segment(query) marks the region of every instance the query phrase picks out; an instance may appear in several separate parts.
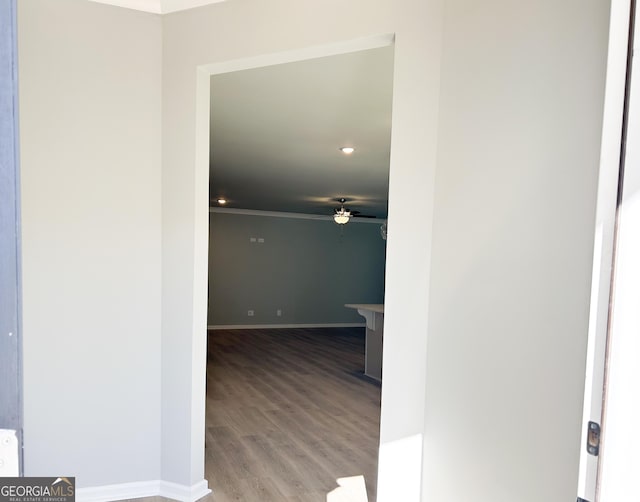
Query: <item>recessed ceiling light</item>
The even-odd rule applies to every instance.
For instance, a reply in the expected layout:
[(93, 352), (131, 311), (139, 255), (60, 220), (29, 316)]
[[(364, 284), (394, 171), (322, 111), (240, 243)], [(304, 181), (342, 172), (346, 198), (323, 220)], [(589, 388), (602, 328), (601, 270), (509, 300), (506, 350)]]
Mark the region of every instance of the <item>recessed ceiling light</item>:
[(227, 200), (223, 198), (219, 198), (218, 200), (217, 198), (217, 203), (221, 205), (223, 205), (227, 203)]
[(348, 155), (353, 153), (355, 150), (356, 149), (352, 147), (348, 147), (344, 146), (346, 147), (341, 147), (340, 149), (343, 153)]

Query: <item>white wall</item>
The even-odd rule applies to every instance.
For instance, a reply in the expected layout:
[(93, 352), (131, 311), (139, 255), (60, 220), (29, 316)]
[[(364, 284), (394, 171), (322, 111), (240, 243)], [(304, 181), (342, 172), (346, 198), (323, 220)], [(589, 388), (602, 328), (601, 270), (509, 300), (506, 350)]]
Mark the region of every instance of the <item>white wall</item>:
[[(528, 3), (493, 0), (480, 6), (468, 0), (448, 0), (443, 52), (440, 48), (444, 0), (320, 1), (233, 1), (173, 14), (157, 17), (76, 0), (25, 0), (19, 3), (22, 126), (26, 474), (75, 474), (81, 486), (159, 478), (191, 486), (203, 479), (208, 190), (208, 101), (208, 71), (327, 54), (358, 45), (344, 42), (390, 33), (396, 35), (386, 302), (379, 501), (412, 500), (449, 501), (564, 500), (575, 497), (581, 400), (607, 20), (607, 2), (569, 0)], [(158, 164), (162, 120), (162, 189)], [(160, 286), (162, 290), (162, 340), (160, 346)], [(423, 432), (426, 464), (420, 473)], [(431, 223), (436, 206), (433, 257)]]
[(160, 131), (161, 23), (157, 16), (76, 0), (22, 0), (18, 2), (23, 251), (24, 382), (25, 474), (29, 476), (76, 476), (79, 487), (158, 479), (160, 475), (160, 255), (161, 233), (160, 206)]
[[(233, 1), (168, 15), (164, 18), (163, 119), (163, 345), (164, 439), (172, 429), (175, 434), (162, 447), (177, 453), (173, 458), (164, 455), (163, 476), (170, 481), (195, 483), (203, 477), (204, 360), (206, 313), (207, 179), (208, 108), (196, 110), (196, 99), (208, 95), (208, 76), (203, 73), (221, 68), (242, 67), (317, 55), (326, 55), (345, 48), (334, 45), (388, 33), (396, 33), (390, 191), (390, 237), (388, 241), (385, 328), (385, 371), (382, 401), (382, 444), (389, 444), (406, 437), (421, 436), (423, 428), (426, 334), (425, 314), (427, 303), (433, 184), (435, 168), (437, 105), (439, 74), (440, 0), (385, 0), (374, 3), (365, 0), (249, 1)], [(415, 493), (419, 488), (419, 473), (391, 480), (382, 468), (380, 484), (407, 486)], [(414, 465), (420, 465), (421, 441), (408, 452)], [(426, 223), (416, 230), (414, 214)]]
[(608, 1), (543, 1), (532, 2), (448, 0), (445, 18), (440, 113), (428, 350), (425, 437), (424, 500), (429, 501), (558, 502), (576, 499), (585, 353), (587, 339), (590, 280), (608, 26)]

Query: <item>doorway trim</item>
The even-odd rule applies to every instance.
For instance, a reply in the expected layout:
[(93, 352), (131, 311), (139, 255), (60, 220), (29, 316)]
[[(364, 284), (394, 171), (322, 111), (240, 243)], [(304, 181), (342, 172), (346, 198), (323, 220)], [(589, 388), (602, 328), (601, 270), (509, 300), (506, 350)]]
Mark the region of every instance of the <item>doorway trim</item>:
[(610, 305), (612, 290), (612, 279), (615, 249), (619, 183), (621, 178), (620, 166), (623, 156), (622, 143), (626, 95), (630, 16), (632, 0), (614, 0), (611, 5), (605, 96), (604, 104), (594, 241), (585, 378), (583, 410), (577, 495), (580, 500), (597, 501), (597, 489), (599, 457), (587, 452), (590, 422), (602, 425), (607, 342), (610, 322)]
[[(196, 193), (195, 230), (196, 250), (194, 266), (195, 276), (207, 276), (208, 260), (209, 196), (208, 192), (210, 169), (210, 117), (211, 95), (211, 76), (219, 74), (319, 58), (385, 47), (394, 44), (395, 33), (383, 34), (343, 41), (341, 42), (267, 54), (263, 55), (200, 65), (196, 67), (195, 152), (195, 167), (194, 186), (198, 187)], [(194, 310), (208, 309), (207, 292), (196, 286), (194, 292)], [(206, 381), (206, 360), (200, 360), (194, 370), (194, 381)], [(203, 450), (205, 441), (204, 428), (197, 433), (202, 435), (199, 441)], [(198, 332), (196, 336), (206, 339), (206, 330), (202, 335)], [(202, 346), (202, 340), (198, 340), (197, 345)], [(204, 418), (194, 417), (197, 421)], [(201, 396), (204, 403), (205, 396)]]

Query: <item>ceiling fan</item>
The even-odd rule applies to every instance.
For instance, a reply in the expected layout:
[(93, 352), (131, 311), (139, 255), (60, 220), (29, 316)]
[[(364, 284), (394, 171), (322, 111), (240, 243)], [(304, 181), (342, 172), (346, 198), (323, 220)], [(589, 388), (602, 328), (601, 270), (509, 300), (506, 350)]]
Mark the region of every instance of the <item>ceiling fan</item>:
[(352, 211), (344, 206), (346, 199), (344, 198), (337, 199), (341, 204), (339, 208), (334, 209), (334, 213), (333, 217), (335, 222), (340, 225), (343, 225), (349, 222), (352, 217), (371, 218), (376, 218), (376, 216), (362, 214), (358, 211)]

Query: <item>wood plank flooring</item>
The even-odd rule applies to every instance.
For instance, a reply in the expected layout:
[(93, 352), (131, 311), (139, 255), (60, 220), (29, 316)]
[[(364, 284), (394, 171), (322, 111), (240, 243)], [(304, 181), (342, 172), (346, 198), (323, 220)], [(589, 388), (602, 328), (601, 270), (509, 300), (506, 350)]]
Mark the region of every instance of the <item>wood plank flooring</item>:
[(337, 487), (336, 478), (364, 475), (369, 502), (375, 502), (380, 408), (380, 386), (355, 375), (364, 368), (364, 328), (337, 329), (239, 330), (216, 330), (209, 333), (207, 388), (206, 477), (215, 494), (203, 500), (210, 502), (326, 502), (328, 493)]

